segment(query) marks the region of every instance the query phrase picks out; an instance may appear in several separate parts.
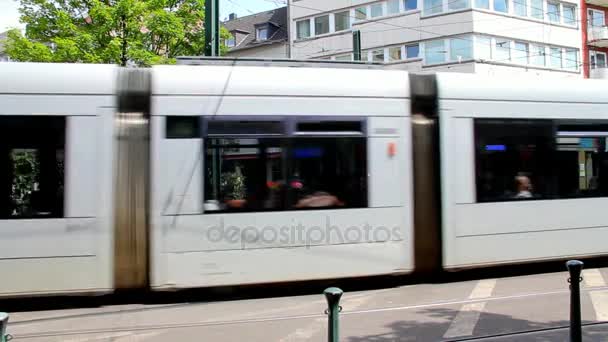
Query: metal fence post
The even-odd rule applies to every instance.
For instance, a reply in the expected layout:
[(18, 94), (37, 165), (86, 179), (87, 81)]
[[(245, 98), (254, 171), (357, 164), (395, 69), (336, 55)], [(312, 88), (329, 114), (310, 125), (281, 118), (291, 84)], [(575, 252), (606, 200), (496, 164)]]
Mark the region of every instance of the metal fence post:
[(583, 262), (576, 260), (571, 260), (566, 263), (566, 266), (570, 274), (568, 281), (570, 284), (570, 342), (582, 342), (581, 308), (580, 297), (580, 283), (582, 280), (581, 274), (583, 267)]
[(7, 341), (6, 328), (8, 321), (9, 317), (7, 313), (1, 312), (0, 313), (0, 342), (5, 342)]
[(343, 292), (341, 289), (335, 287), (331, 287), (324, 290), (324, 294), (326, 298), (328, 304), (328, 308), (325, 313), (328, 314), (328, 342), (339, 342), (339, 318), (338, 316), (341, 309), (339, 302)]

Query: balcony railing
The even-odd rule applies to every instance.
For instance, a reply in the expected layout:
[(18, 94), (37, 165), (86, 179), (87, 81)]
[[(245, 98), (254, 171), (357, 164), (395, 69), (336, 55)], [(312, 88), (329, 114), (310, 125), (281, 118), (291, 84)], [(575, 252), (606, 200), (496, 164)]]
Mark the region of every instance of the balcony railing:
[(593, 46), (600, 47), (608, 47), (608, 26), (589, 26), (588, 29), (588, 44)]
[(608, 79), (608, 68), (606, 67), (595, 67), (597, 68), (592, 68), (590, 71), (590, 78), (595, 79)]

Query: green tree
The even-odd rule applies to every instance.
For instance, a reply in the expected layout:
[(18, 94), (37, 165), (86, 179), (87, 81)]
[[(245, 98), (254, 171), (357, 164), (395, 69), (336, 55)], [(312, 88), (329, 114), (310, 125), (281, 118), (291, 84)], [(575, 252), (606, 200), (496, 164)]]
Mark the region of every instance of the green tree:
[[(175, 63), (175, 56), (188, 55), (203, 55), (205, 42), (204, 23), (204, 0), (20, 0), (20, 21), (26, 25), (25, 36), (18, 30), (13, 30), (8, 33), (6, 44), (6, 51), (10, 58), (18, 61), (49, 62), (108, 63), (125, 65), (133, 63), (139, 66)], [(221, 34), (222, 40), (229, 37), (229, 33), (223, 28)], [(227, 51), (223, 45), (221, 51)]]

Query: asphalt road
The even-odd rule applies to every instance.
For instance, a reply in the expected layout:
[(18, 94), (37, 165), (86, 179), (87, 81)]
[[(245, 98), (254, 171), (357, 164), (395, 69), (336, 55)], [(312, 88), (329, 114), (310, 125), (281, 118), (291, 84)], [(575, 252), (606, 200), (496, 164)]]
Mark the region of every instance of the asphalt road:
[[(569, 320), (569, 292), (566, 272), (552, 273), (435, 284), (423, 284), (345, 293), (341, 302), (343, 309), (340, 315), (340, 340), (349, 342), (370, 341), (567, 341)], [(10, 313), (9, 331), (15, 341), (105, 342), (140, 341), (150, 342), (173, 341), (325, 341), (327, 337), (326, 299), (320, 294), (299, 296), (210, 302), (188, 302), (184, 303), (111, 305), (89, 308), (16, 312)], [(584, 270), (581, 299), (584, 328), (584, 341), (608, 341), (608, 268)]]

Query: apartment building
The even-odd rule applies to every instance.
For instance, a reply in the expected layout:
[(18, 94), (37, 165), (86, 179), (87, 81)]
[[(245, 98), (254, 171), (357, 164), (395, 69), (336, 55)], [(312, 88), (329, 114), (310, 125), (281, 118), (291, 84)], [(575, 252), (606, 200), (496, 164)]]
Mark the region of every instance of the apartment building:
[(362, 60), (384, 62), (387, 68), (401, 68), (418, 72), (451, 71), (480, 73), (499, 76), (516, 74), (549, 77), (582, 77), (585, 63), (581, 63), (582, 32), (580, 16), (581, 9), (577, 0), (385, 0), (381, 1), (351, 0), (291, 0), (289, 5), (291, 57), (298, 59), (318, 59), (351, 60), (353, 44), (352, 31), (359, 30), (361, 34)]
[(585, 63), (583, 63), (583, 70), (585, 77), (595, 78), (608, 79), (608, 63), (607, 59), (608, 49), (608, 31), (606, 18), (608, 15), (608, 0), (590, 0), (581, 2), (583, 22), (588, 24), (582, 26), (584, 43), (582, 56)]
[(235, 14), (230, 14), (229, 19), (221, 24), (231, 33), (231, 37), (224, 42), (229, 49), (226, 56), (234, 57), (275, 58), (288, 58), (288, 42), (287, 15), (287, 7), (281, 7), (276, 9), (253, 14), (238, 19)]

